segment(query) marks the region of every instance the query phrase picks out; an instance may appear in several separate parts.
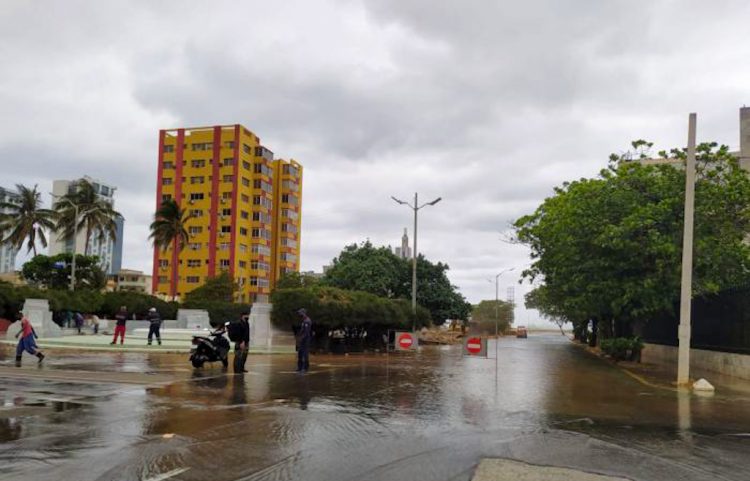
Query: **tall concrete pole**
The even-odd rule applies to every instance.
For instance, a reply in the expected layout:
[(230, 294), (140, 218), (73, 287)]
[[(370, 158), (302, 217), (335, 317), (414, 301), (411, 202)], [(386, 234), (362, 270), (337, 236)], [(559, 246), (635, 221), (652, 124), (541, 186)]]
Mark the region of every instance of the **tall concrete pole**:
[(74, 227), (75, 225), (73, 236), (73, 248), (71, 268), (71, 274), (69, 290), (74, 291), (75, 289), (76, 260), (77, 236), (77, 232), (76, 230), (78, 225), (79, 209), (79, 205), (71, 203), (74, 208)]
[(690, 363), (691, 317), (692, 283), (693, 257), (694, 225), (695, 170), (696, 154), (696, 127), (697, 117), (696, 113), (690, 113), (689, 118), (688, 143), (686, 165), (686, 175), (683, 242), (681, 282), (680, 322), (678, 329), (678, 365), (677, 384), (682, 385), (689, 383)]
[(418, 253), (417, 240), (417, 214), (419, 209), (418, 204), (418, 193), (415, 192), (414, 199), (414, 243), (412, 269), (412, 300), (413, 322), (413, 332), (416, 332), (416, 316), (417, 300), (416, 302), (417, 294), (417, 257)]

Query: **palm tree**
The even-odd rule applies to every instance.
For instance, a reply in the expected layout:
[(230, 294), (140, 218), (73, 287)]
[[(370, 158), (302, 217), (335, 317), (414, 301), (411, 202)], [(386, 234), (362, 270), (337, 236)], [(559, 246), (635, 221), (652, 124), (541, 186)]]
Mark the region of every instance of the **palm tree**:
[[(188, 221), (192, 216), (188, 211), (182, 210), (175, 200), (169, 199), (163, 202), (154, 215), (154, 220), (150, 226), (151, 235), (148, 238), (152, 240), (155, 247), (163, 251), (172, 246), (173, 252), (178, 253), (182, 251), (188, 242), (189, 237), (186, 225)], [(177, 265), (173, 262), (172, 269), (171, 284), (170, 288), (172, 297), (175, 298), (175, 293), (177, 269)]]
[(54, 222), (55, 212), (51, 210), (42, 208), (41, 194), (37, 189), (37, 184), (32, 189), (18, 183), (16, 187), (19, 197), (19, 202), (0, 202), (0, 210), (7, 210), (0, 218), (0, 243), (12, 245), (15, 249), (20, 250), (26, 241), (27, 252), (32, 251), (35, 257), (37, 254), (36, 244), (37, 240), (44, 248), (48, 245), (45, 233), (46, 228), (51, 231), (57, 230)]
[[(122, 215), (112, 208), (112, 204), (106, 199), (98, 195), (92, 184), (83, 178), (75, 184), (75, 189), (59, 198), (53, 206), (57, 214), (57, 230), (62, 232), (65, 237), (73, 237), (85, 229), (86, 234), (84, 251), (87, 255), (90, 240), (92, 233), (96, 233), (100, 242), (103, 242), (108, 233), (113, 240), (117, 234), (117, 218)], [(78, 213), (76, 221), (76, 206)]]

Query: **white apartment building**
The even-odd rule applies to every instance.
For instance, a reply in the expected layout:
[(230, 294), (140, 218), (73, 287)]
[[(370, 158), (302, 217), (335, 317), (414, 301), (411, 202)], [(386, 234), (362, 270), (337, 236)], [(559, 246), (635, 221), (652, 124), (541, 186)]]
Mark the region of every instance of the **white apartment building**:
[[(18, 251), (12, 246), (8, 244), (0, 244), (0, 274), (14, 272), (15, 270), (16, 256)], [(5, 203), (18, 203), (20, 199), (16, 192), (0, 187), (0, 202)], [(8, 209), (0, 209), (0, 213), (7, 213)]]
[[(123, 244), (124, 219), (120, 217), (117, 221), (117, 234), (115, 239), (105, 232), (104, 238), (100, 240), (100, 232), (92, 232), (89, 241), (88, 249), (85, 253), (86, 243), (86, 231), (80, 232), (74, 237), (57, 236), (53, 234), (49, 246), (49, 255), (53, 256), (62, 253), (74, 252), (78, 254), (95, 255), (101, 259), (103, 268), (106, 273), (111, 275), (119, 272), (121, 268)], [(114, 207), (114, 195), (116, 187), (84, 175), (83, 179), (92, 184), (97, 194), (110, 202)], [(59, 197), (73, 191), (77, 182), (82, 179), (74, 180), (57, 180), (53, 181), (52, 204)]]

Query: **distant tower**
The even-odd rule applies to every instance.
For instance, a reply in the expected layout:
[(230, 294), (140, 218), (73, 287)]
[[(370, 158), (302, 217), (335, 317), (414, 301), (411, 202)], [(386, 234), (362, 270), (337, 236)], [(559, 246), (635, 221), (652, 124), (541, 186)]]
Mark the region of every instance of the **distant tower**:
[(401, 247), (395, 247), (395, 255), (403, 259), (411, 259), (412, 255), (411, 247), (410, 249), (409, 244), (409, 240), (407, 232), (407, 228), (404, 228), (404, 233), (402, 237), (401, 243)]

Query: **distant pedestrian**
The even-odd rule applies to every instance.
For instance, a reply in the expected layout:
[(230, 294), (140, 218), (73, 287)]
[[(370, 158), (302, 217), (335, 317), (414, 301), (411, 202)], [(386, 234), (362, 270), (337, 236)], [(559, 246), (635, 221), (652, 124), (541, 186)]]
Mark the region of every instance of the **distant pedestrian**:
[(76, 311), (73, 316), (74, 322), (74, 324), (77, 330), (77, 332), (80, 336), (82, 333), (82, 329), (84, 322), (84, 318), (81, 312)]
[(235, 343), (235, 354), (233, 366), (235, 373), (241, 373), (248, 372), (245, 367), (249, 349), (250, 333), (249, 316), (246, 314), (242, 314), (239, 320), (229, 322), (226, 326), (227, 333), (231, 341)]
[(160, 328), (162, 321), (160, 316), (155, 307), (149, 309), (147, 317), (150, 323), (148, 335), (148, 345), (152, 345), (152, 339), (155, 335), (159, 346), (162, 344), (160, 334)]
[(124, 341), (126, 329), (126, 324), (128, 317), (127, 306), (121, 306), (118, 312), (115, 316), (116, 324), (114, 332), (114, 336), (113, 341), (109, 344), (115, 345), (117, 341), (118, 336), (120, 336), (120, 344), (122, 345)]
[(21, 321), (21, 329), (16, 335), (16, 339), (21, 336), (17, 346), (16, 355), (16, 366), (21, 367), (22, 355), (24, 351), (28, 352), (29, 354), (34, 355), (38, 358), (38, 362), (41, 363), (46, 356), (38, 349), (35, 340), (37, 336), (29, 320), (19, 312), (17, 315), (17, 319)]
[(296, 312), (303, 318), (298, 332), (296, 338), (298, 357), (297, 371), (301, 373), (306, 373), (309, 369), (309, 352), (312, 339), (312, 322), (305, 309), (301, 308)]
[(98, 334), (99, 329), (100, 321), (99, 317), (95, 314), (91, 314), (90, 320), (91, 326), (95, 335)]

